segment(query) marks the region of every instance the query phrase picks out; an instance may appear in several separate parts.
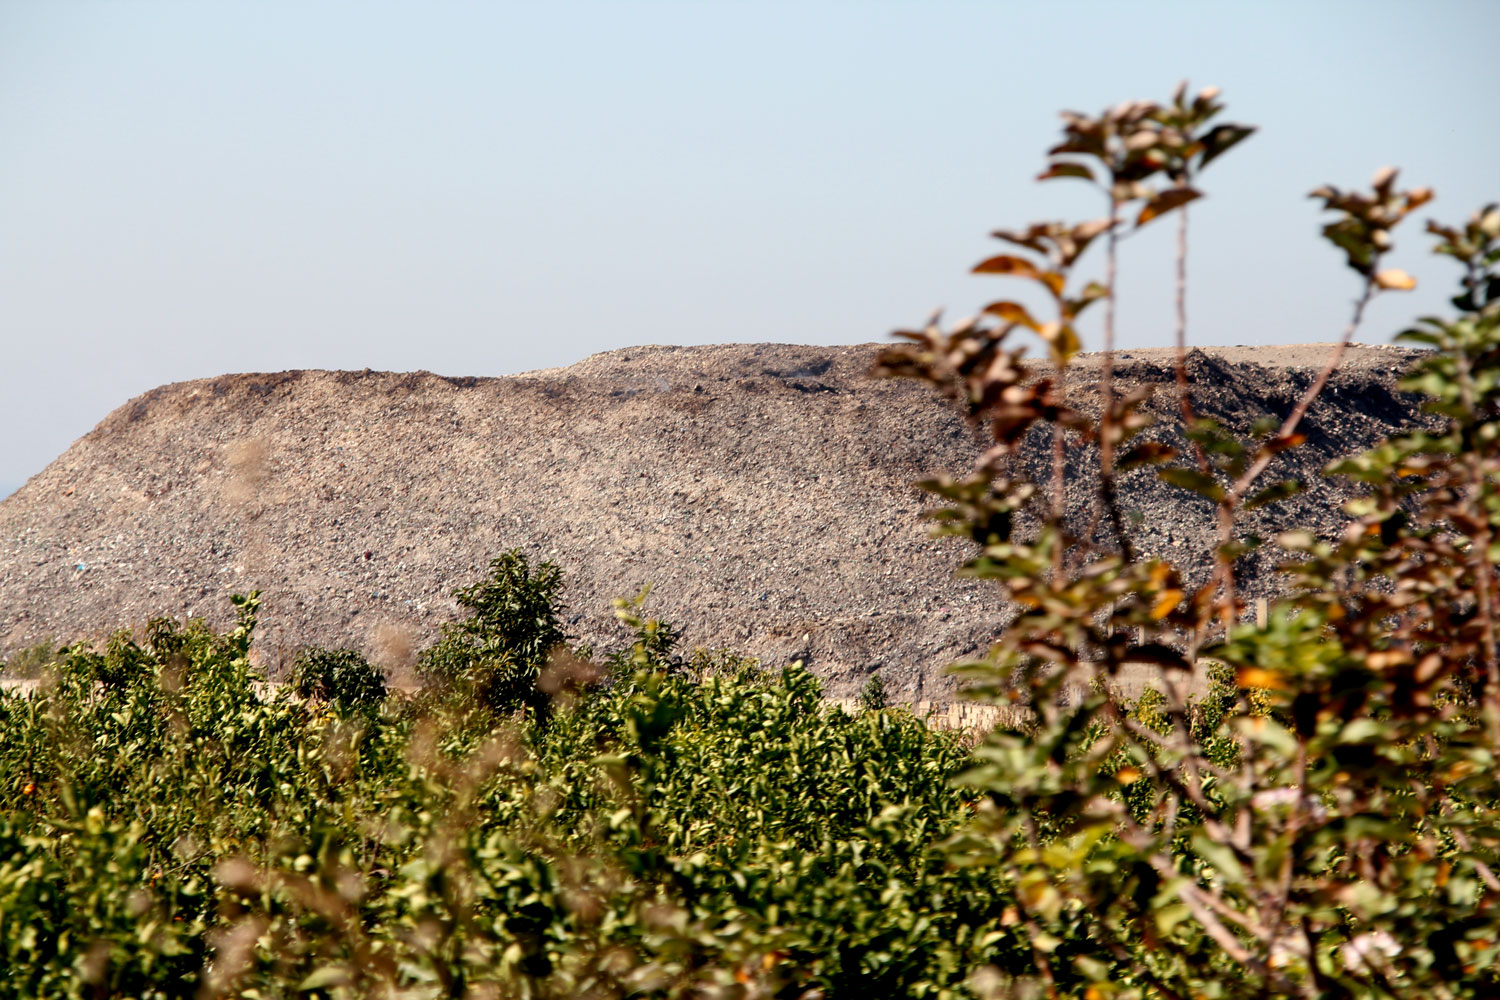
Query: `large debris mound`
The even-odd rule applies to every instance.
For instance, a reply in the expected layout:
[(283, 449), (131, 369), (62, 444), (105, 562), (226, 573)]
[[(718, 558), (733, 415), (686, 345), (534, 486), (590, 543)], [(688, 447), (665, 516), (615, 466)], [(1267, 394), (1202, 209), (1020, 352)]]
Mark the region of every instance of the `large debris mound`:
[[(515, 546), (565, 569), (571, 633), (600, 647), (620, 642), (610, 600), (654, 584), (648, 609), (680, 625), (686, 645), (729, 646), (771, 661), (806, 658), (836, 696), (852, 695), (878, 669), (893, 695), (939, 701), (953, 689), (944, 665), (985, 649), (1005, 616), (989, 585), (954, 577), (963, 543), (933, 539), (919, 515), (930, 499), (911, 484), (938, 473), (967, 471), (983, 444), (977, 432), (922, 385), (865, 377), (878, 346), (763, 345), (645, 347), (599, 354), (570, 367), (501, 378), (446, 378), (427, 373), (297, 371), (229, 376), (162, 386), (122, 406), (0, 506), (0, 650), (105, 633), (161, 615), (229, 621), (228, 592), (265, 592), (258, 653), (274, 669), (307, 643), (356, 647), (396, 669), (459, 613), (450, 591), (476, 579), (496, 553)], [(1348, 487), (1318, 475), (1324, 463), (1410, 423), (1415, 405), (1393, 388), (1410, 352), (1359, 347), (1309, 417), (1309, 444), (1279, 461), (1277, 475), (1301, 477), (1311, 487), (1273, 514), (1282, 523), (1333, 531)], [(1242, 431), (1262, 414), (1284, 415), (1314, 377), (1325, 352), (1311, 347), (1196, 351), (1190, 361), (1198, 410)], [(1186, 559), (1206, 550), (1213, 522), (1207, 505), (1138, 471), (1122, 484), (1127, 514), (1143, 551)], [(1176, 437), (1170, 351), (1126, 351), (1117, 358), (1120, 388), (1153, 383), (1160, 436)], [(1069, 386), (1084, 406), (1095, 391), (1097, 363), (1084, 361)], [(1050, 459), (1040, 441), (1020, 462), (1041, 477)], [(1081, 488), (1069, 503), (1082, 510), (1093, 498)], [(1070, 462), (1081, 476), (1090, 457), (1080, 452)]]

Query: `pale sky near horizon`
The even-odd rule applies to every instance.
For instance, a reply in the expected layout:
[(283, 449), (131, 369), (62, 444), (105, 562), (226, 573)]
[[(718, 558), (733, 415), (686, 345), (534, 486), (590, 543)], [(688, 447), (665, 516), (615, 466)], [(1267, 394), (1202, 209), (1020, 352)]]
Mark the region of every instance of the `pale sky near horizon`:
[[(1356, 187), (1387, 163), (1439, 195), (1424, 214), (1458, 222), (1499, 193), (1500, 0), (1309, 2), (730, 2), (233, 2), (0, 0), (0, 323), (7, 359), (0, 375), (0, 497), (12, 491), (122, 402), (161, 383), (238, 371), (362, 367), (488, 376), (570, 363), (594, 352), (645, 343), (873, 342), (943, 306), (956, 318), (1000, 295), (1003, 283), (966, 274), (994, 245), (991, 228), (1100, 215), (1098, 199), (1080, 184), (1033, 185), (1063, 107), (1093, 112), (1125, 98), (1166, 98), (1179, 79), (1223, 87), (1227, 119), (1262, 127), (1202, 178), (1209, 197), (1193, 207), (1192, 339), (1203, 345), (1332, 340), (1342, 325), (1358, 280), (1317, 236), (1320, 214), (1305, 193), (1322, 182)], [(1122, 269), (1121, 346), (1170, 343), (1170, 225), (1127, 243)], [(1431, 257), (1419, 221), (1398, 234), (1396, 264), (1420, 278), (1419, 291), (1378, 302), (1360, 339), (1383, 343), (1415, 314), (1445, 311), (1455, 269)]]

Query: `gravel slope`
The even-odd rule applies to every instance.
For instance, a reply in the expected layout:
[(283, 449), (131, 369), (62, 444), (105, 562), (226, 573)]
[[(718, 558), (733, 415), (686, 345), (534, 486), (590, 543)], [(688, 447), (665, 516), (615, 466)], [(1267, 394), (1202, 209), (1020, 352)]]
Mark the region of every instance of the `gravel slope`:
[[(619, 635), (608, 600), (654, 583), (650, 607), (681, 625), (686, 645), (731, 646), (770, 659), (806, 656), (836, 696), (850, 696), (877, 669), (901, 699), (942, 700), (952, 689), (943, 664), (985, 648), (1004, 616), (988, 587), (951, 576), (962, 554), (957, 542), (931, 540), (918, 516), (927, 501), (910, 483), (940, 471), (963, 472), (979, 451), (974, 433), (920, 385), (864, 378), (878, 345), (831, 347), (762, 344), (706, 347), (644, 347), (595, 355), (573, 366), (503, 378), (446, 378), (427, 373), (301, 371), (227, 376), (159, 387), (119, 408), (0, 506), (0, 649), (11, 650), (48, 638), (96, 635), (161, 614), (229, 620), (228, 591), (265, 591), (258, 654), (275, 669), (308, 642), (359, 647), (398, 673), (457, 609), (449, 592), (481, 575), (489, 558), (509, 546), (558, 562), (567, 573), (570, 628), (580, 640), (611, 646)], [(1277, 516), (1327, 531), (1337, 527), (1340, 487), (1315, 475), (1327, 460), (1410, 421), (1413, 408), (1392, 386), (1411, 354), (1391, 348), (1360, 348), (1308, 420), (1309, 443), (1281, 467), (1313, 483)], [(1214, 349), (1191, 358), (1199, 410), (1242, 429), (1261, 413), (1285, 413), (1321, 363), (1326, 349), (1310, 347)], [(1145, 551), (1185, 555), (1207, 538), (1209, 511), (1142, 472), (1124, 482), (1125, 502)], [(1119, 355), (1121, 387), (1156, 382), (1162, 436), (1173, 436), (1170, 352), (1154, 350)], [(1093, 382), (1086, 362), (1073, 386), (1085, 404)], [(1048, 459), (1038, 448), (1023, 459), (1040, 473)]]

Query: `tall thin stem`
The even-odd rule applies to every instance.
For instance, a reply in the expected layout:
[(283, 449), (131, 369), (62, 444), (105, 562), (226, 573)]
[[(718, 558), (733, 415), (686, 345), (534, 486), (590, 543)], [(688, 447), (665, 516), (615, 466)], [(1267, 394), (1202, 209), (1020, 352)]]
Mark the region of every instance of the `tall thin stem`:
[[(1184, 206), (1178, 210), (1178, 221), (1175, 262), (1175, 378), (1184, 435), (1190, 431), (1197, 419), (1191, 398), (1191, 392), (1186, 365), (1187, 341), (1187, 271), (1188, 249), (1188, 209)], [(1200, 615), (1188, 640), (1190, 647), (1188, 651), (1190, 661), (1196, 661), (1196, 653), (1203, 643), (1212, 618), (1207, 615)], [(1198, 467), (1203, 474), (1212, 476), (1213, 471), (1206, 452), (1200, 442), (1190, 438)], [(1179, 182), (1186, 185), (1189, 179), (1185, 174)]]
[[(1236, 511), (1247, 494), (1279, 451), (1268, 445), (1262, 447), (1255, 459), (1231, 487), (1219, 505), (1219, 544), (1216, 556), (1216, 571), (1223, 588), (1220, 604), (1220, 616), (1226, 635), (1235, 623), (1237, 607), (1234, 574), (1226, 549), (1232, 540)], [(1350, 319), (1323, 369), (1279, 428), (1273, 441), (1287, 439), (1294, 434), (1311, 406), (1321, 393), (1339, 366), (1362, 320), (1363, 314), (1377, 287), (1375, 276), (1376, 269), (1373, 265), (1366, 275), (1365, 282)]]
[[(1377, 286), (1373, 267), (1366, 280), (1349, 322), (1321, 372), (1277, 431), (1277, 439), (1285, 439), (1294, 434), (1311, 405), (1321, 393), (1341, 362), (1361, 322), (1366, 307), (1373, 296)], [(1230, 500), (1236, 504), (1241, 500), (1273, 459), (1275, 452), (1264, 448), (1261, 453), (1234, 484), (1230, 492)]]
[(1191, 422), (1193, 414), (1186, 368), (1186, 336), (1187, 322), (1186, 299), (1187, 274), (1188, 218), (1187, 207), (1178, 210), (1178, 223), (1176, 249), (1175, 290), (1175, 323), (1176, 381), (1179, 397), (1179, 404), (1185, 425)]
[[(1188, 209), (1183, 207), (1178, 210), (1178, 222), (1175, 269), (1175, 374), (1179, 405), (1185, 431), (1196, 421), (1186, 365), (1187, 341), (1187, 270), (1188, 248)], [(1201, 470), (1206, 473), (1212, 472), (1206, 454), (1199, 442), (1193, 441), (1193, 448)]]
[[(1054, 424), (1052, 430), (1052, 480), (1051, 517), (1060, 536), (1065, 516), (1066, 458), (1064, 432), (1061, 426)], [(1056, 580), (1061, 582), (1064, 547), (1060, 541), (1055, 546), (1053, 556), (1054, 571)], [(1059, 370), (1059, 381), (1062, 376)]]
[[(1111, 198), (1110, 228), (1107, 235), (1106, 269), (1105, 282), (1108, 292), (1105, 302), (1104, 339), (1104, 355), (1101, 382), (1101, 392), (1106, 420), (1112, 412), (1113, 396), (1113, 370), (1115, 334), (1118, 229), (1119, 211), (1118, 203)], [(1106, 435), (1103, 450), (1107, 469), (1113, 457), (1113, 444)]]
[(1115, 433), (1114, 428), (1115, 409), (1113, 385), (1115, 334), (1118, 228), (1120, 217), (1120, 202), (1110, 193), (1110, 226), (1107, 234), (1105, 283), (1108, 293), (1105, 300), (1104, 347), (1100, 385), (1101, 407), (1100, 436), (1100, 494), (1117, 543), (1127, 562), (1134, 562), (1135, 553), (1127, 534), (1119, 505), (1114, 474)]

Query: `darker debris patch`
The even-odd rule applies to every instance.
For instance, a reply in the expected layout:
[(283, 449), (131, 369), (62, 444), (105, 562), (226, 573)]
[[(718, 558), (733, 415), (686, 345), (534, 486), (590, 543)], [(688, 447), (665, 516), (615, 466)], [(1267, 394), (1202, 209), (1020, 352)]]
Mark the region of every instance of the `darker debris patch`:
[(135, 423), (147, 417), (152, 412), (152, 405), (160, 395), (160, 390), (155, 390), (140, 397), (131, 404), (127, 404), (128, 412), (125, 418), (127, 423)]
[(455, 388), (464, 389), (470, 389), (493, 380), (474, 376), (443, 376), (424, 371), (415, 374), (428, 378), (436, 378)]
[(493, 381), (493, 378), (474, 376), (444, 376), (425, 370), (409, 372), (373, 372), (366, 375), (379, 377), (388, 382), (390, 388), (411, 391), (416, 391), (427, 387), (434, 383), (441, 383), (456, 389), (473, 389)]
[(790, 367), (778, 367), (770, 366), (765, 368), (762, 374), (768, 377), (787, 379), (802, 379), (818, 377), (827, 374), (834, 364), (832, 358), (823, 358), (818, 360), (800, 364)]
[[(220, 398), (237, 394), (263, 399), (284, 388), (294, 385), (312, 373), (305, 370), (288, 370), (274, 373), (245, 373), (221, 376), (208, 381), (206, 387), (210, 396)], [(203, 386), (205, 383), (181, 383), (173, 388), (179, 391), (194, 386)]]

